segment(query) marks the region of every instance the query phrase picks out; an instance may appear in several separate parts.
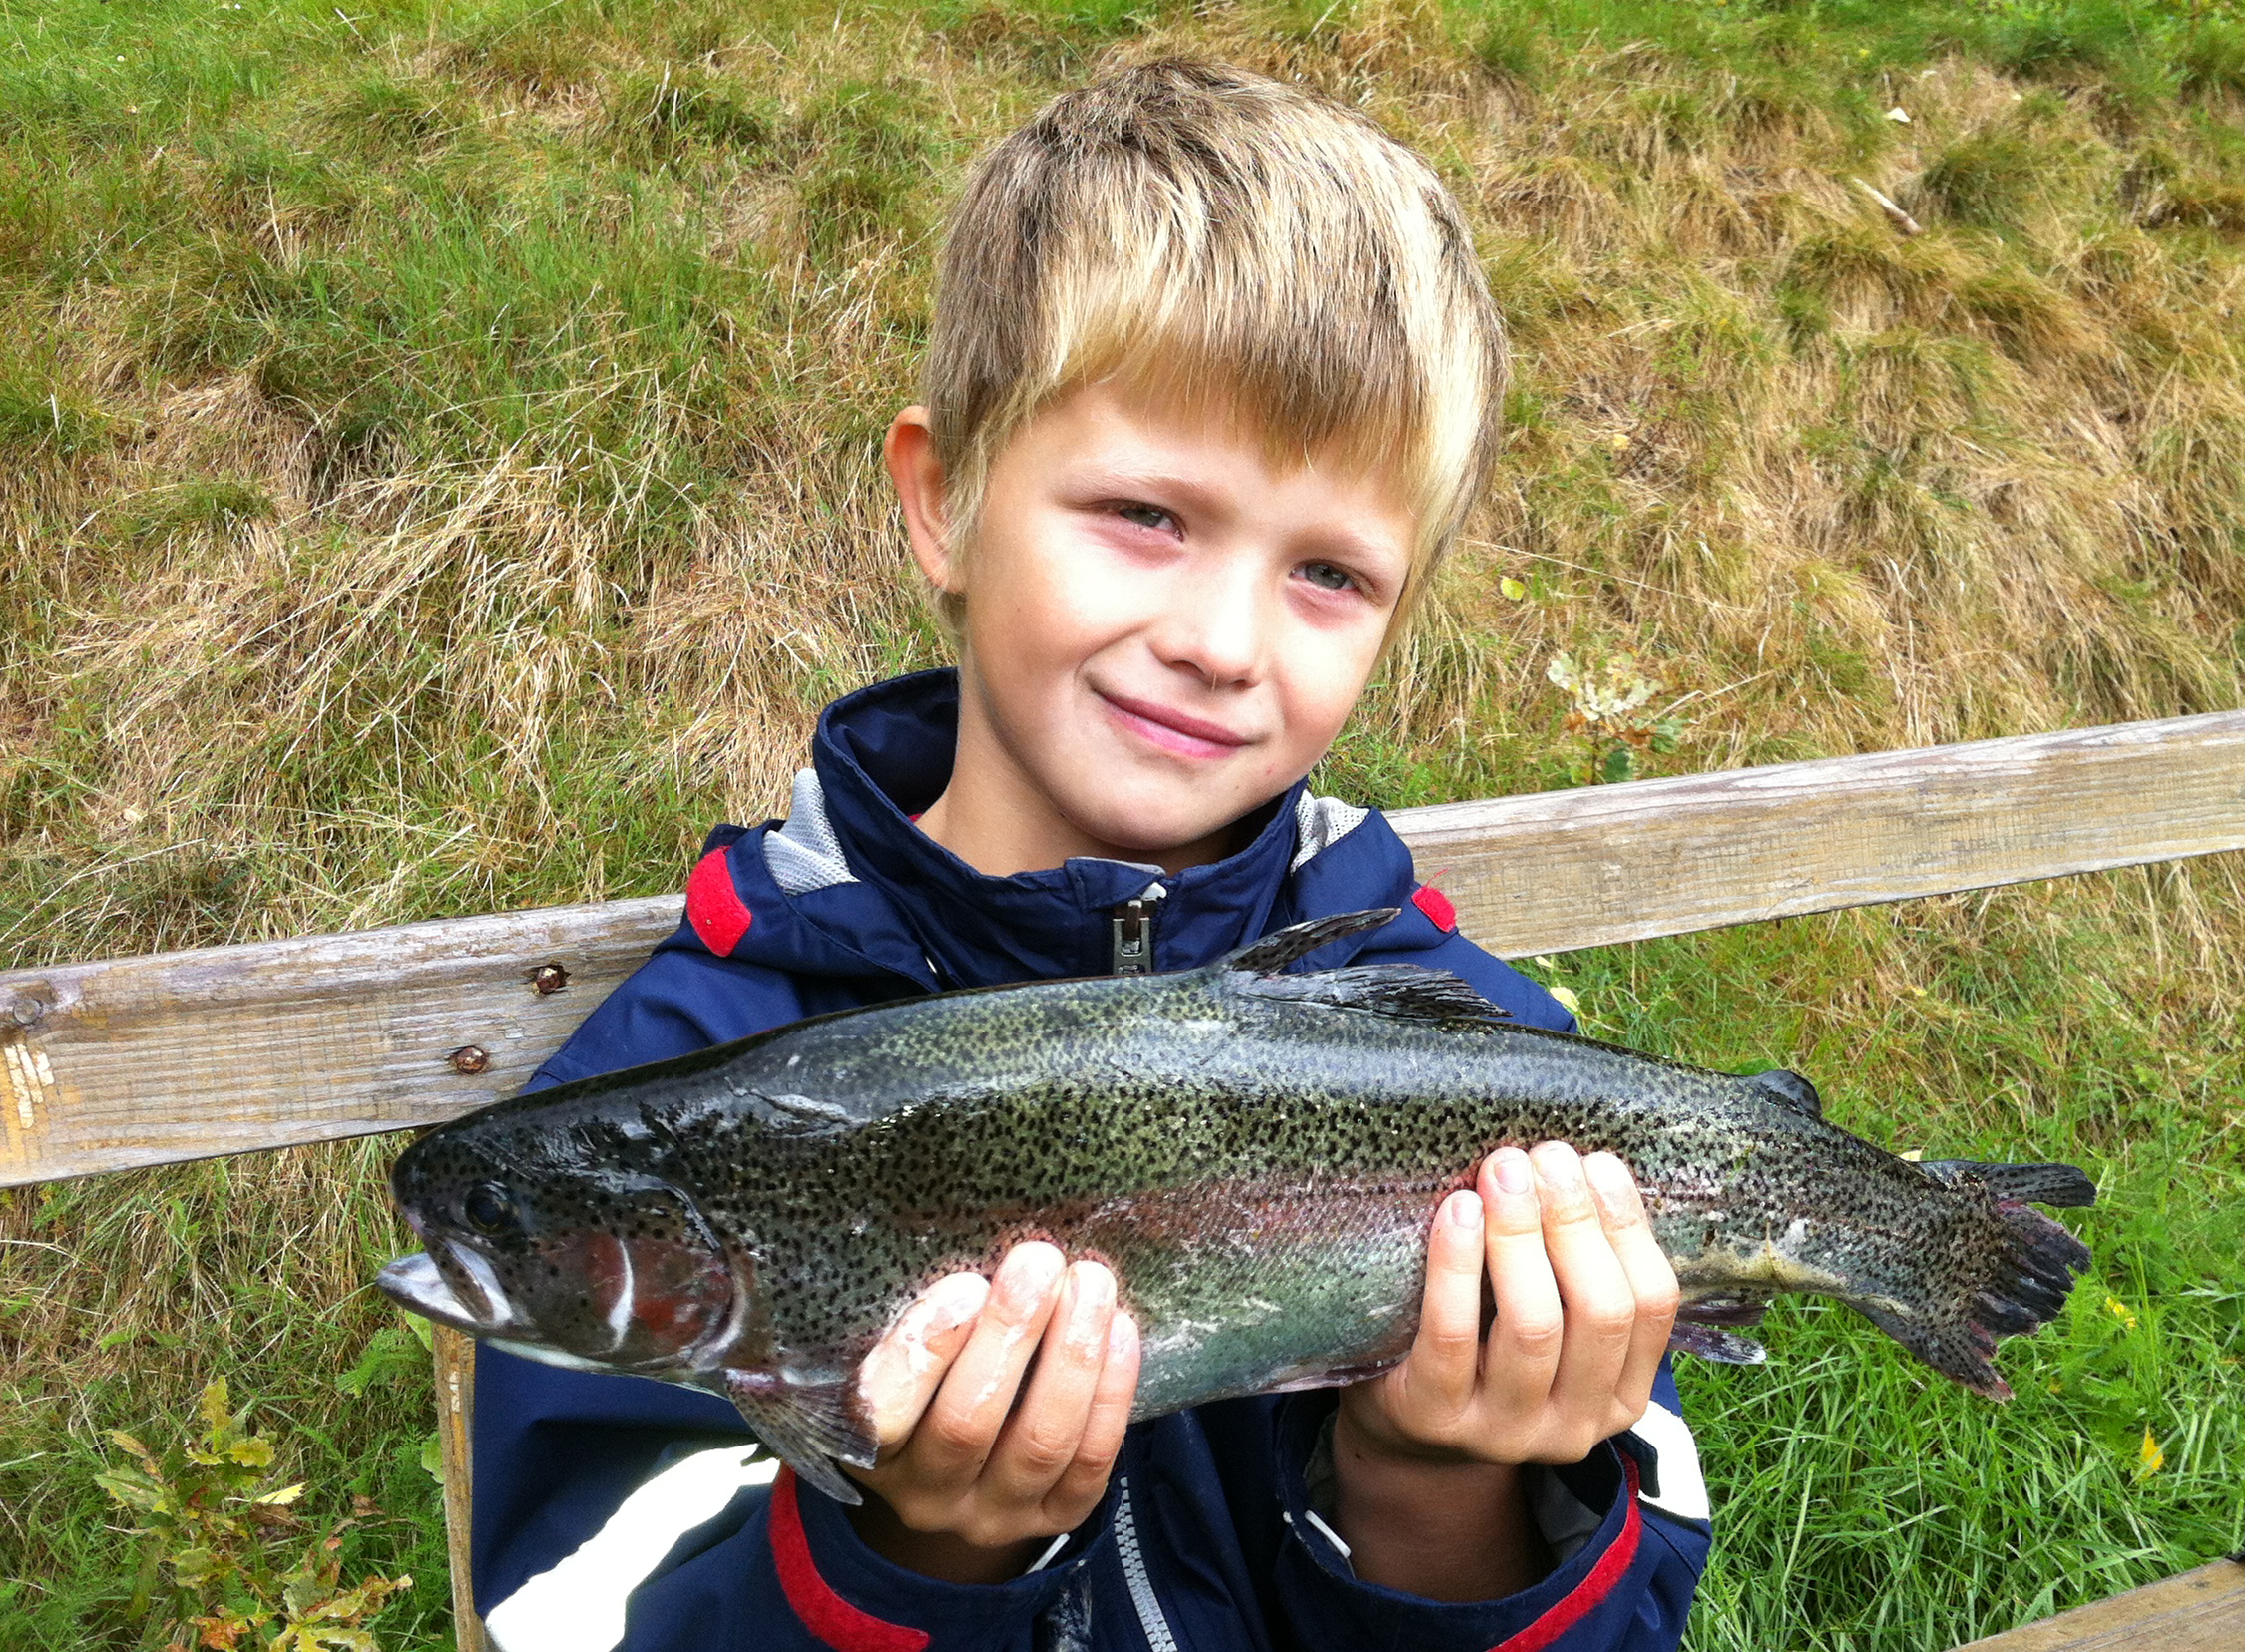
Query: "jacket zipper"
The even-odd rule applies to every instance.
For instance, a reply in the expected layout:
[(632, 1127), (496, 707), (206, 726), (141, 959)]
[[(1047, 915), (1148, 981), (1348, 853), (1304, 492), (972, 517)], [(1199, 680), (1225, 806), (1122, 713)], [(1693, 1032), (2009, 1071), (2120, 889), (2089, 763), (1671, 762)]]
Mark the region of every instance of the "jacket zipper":
[(1120, 904), (1111, 911), (1111, 973), (1119, 976), (1151, 973), (1153, 960), (1153, 905), (1165, 896), (1166, 889), (1158, 882), (1150, 885), (1139, 897)]
[(1125, 1475), (1118, 1477), (1118, 1498), (1114, 1525), (1119, 1559), (1139, 1625), (1151, 1652), (1179, 1652), (1178, 1644), (1157, 1601), (1138, 1540), (1128, 1479)]

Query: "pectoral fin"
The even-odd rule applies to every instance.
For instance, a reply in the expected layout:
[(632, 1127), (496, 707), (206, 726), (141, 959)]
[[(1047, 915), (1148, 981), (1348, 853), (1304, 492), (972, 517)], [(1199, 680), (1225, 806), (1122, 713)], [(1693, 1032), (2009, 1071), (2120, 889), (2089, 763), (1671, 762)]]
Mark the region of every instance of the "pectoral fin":
[(761, 1442), (796, 1472), (799, 1478), (837, 1501), (854, 1506), (863, 1501), (859, 1488), (837, 1467), (837, 1460), (859, 1467), (873, 1467), (879, 1444), (869, 1416), (857, 1394), (854, 1378), (823, 1385), (798, 1384), (768, 1373), (728, 1371), (724, 1375), (727, 1395)]

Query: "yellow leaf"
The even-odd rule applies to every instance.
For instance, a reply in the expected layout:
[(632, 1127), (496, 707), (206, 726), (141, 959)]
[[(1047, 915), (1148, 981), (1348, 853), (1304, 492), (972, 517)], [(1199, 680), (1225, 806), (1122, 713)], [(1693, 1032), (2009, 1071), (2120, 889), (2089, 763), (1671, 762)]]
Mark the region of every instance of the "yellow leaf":
[(1580, 1002), (1576, 994), (1571, 989), (1563, 985), (1551, 985), (1546, 989), (1557, 1001), (1571, 1013), (1579, 1018), (1582, 1014)]
[(255, 1504), (270, 1505), (287, 1505), (297, 1500), (305, 1489), (306, 1482), (298, 1482), (249, 1499)]
[(199, 1546), (180, 1551), (170, 1557), (176, 1579), (182, 1587), (192, 1588), (203, 1582), (219, 1569), (221, 1563), (217, 1554), (210, 1548)]
[(274, 1458), (274, 1451), (270, 1443), (259, 1436), (249, 1436), (231, 1444), (228, 1453), (235, 1462), (244, 1466), (259, 1468), (269, 1466)]
[(1527, 593), (1527, 589), (1523, 582), (1515, 578), (1508, 576), (1500, 579), (1500, 592), (1508, 600), (1518, 602), (1525, 600)]
[(2136, 1478), (2141, 1479), (2159, 1471), (2164, 1465), (2164, 1453), (2147, 1425), (2144, 1431), (2140, 1446)]
[(2105, 1306), (2110, 1313), (2122, 1322), (2127, 1329), (2132, 1330), (2136, 1329), (2138, 1324), (2137, 1317), (2129, 1307), (2114, 1296), (2108, 1295), (2105, 1300)]

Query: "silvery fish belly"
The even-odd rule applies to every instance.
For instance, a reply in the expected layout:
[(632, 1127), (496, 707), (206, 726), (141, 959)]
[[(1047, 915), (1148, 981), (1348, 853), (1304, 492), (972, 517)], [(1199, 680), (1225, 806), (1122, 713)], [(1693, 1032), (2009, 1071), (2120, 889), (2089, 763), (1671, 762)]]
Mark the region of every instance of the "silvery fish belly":
[(1454, 975), (1401, 964), (1284, 974), (1318, 947), (1390, 920), (1392, 909), (1296, 925), (1209, 967), (1170, 975), (1072, 980), (919, 998), (808, 1020), (730, 1044), (494, 1104), (416, 1140), (393, 1166), (393, 1195), (428, 1249), (389, 1265), (379, 1283), (404, 1306), (533, 1359), (695, 1386), (729, 1397), (764, 1444), (831, 1496), (859, 1500), (837, 1463), (870, 1466), (876, 1446), (855, 1379), (865, 1354), (923, 1286), (956, 1269), (993, 1270), (1009, 1244), (1033, 1236), (1111, 1264), (1141, 1331), (1140, 1418), (1226, 1397), (1355, 1380), (1399, 1361), (1414, 1334), (1432, 1212), (1497, 1147), (1555, 1139), (1615, 1153), (1632, 1167), (1687, 1298), (1676, 1345), (1719, 1359), (1761, 1358), (1741, 1336), (1779, 1291), (1823, 1292), (1851, 1305), (1931, 1366), (1986, 1396), (2009, 1397), (1990, 1359), (1998, 1336), (2031, 1330), (2056, 1313), (2089, 1252), (2060, 1224), (2025, 1204), (2088, 1205), (2090, 1182), (2071, 1166), (1906, 1162), (1822, 1120), (1810, 1083), (1790, 1072), (1730, 1076), (1509, 1022)]

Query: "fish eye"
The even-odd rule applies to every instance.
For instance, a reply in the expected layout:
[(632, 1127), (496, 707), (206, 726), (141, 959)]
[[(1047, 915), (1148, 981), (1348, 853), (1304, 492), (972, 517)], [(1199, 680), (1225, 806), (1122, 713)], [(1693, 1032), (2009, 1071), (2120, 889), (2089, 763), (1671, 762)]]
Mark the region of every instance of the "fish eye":
[(467, 1225), (480, 1233), (494, 1237), (519, 1229), (519, 1217), (509, 1191), (501, 1184), (489, 1181), (478, 1183), (469, 1189), (462, 1201), (462, 1213)]

